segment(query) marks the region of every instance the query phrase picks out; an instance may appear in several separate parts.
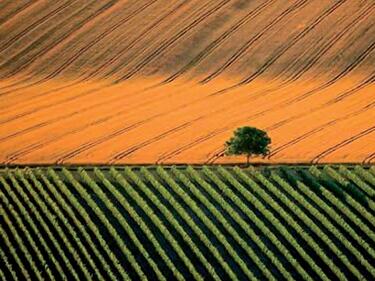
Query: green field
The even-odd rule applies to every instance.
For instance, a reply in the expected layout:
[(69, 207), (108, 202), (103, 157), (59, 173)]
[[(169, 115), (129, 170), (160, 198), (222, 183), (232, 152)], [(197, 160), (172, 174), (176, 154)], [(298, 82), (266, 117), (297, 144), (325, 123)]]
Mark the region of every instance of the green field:
[(280, 166), (239, 168), (231, 166), (173, 167), (154, 166), (150, 167), (18, 168), (0, 169), (0, 280), (210, 280), (375, 280), (375, 167), (355, 166)]

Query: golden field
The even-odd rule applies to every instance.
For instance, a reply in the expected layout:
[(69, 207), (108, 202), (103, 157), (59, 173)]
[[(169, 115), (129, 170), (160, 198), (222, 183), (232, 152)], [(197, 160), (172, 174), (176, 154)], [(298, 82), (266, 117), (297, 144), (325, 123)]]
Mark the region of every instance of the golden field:
[(105, 0), (101, 1), (75, 0), (52, 1), (44, 0), (7, 0), (0, 3), (0, 163), (7, 164), (53, 163), (66, 164), (98, 163), (119, 164), (168, 163), (230, 163), (244, 160), (240, 157), (223, 157), (223, 145), (235, 128), (244, 125), (256, 126), (267, 131), (272, 139), (272, 152), (269, 158), (254, 160), (272, 163), (375, 162), (375, 1), (300, 0), (296, 1), (274, 0), (269, 1), (209, 0), (170, 1), (162, 0)]

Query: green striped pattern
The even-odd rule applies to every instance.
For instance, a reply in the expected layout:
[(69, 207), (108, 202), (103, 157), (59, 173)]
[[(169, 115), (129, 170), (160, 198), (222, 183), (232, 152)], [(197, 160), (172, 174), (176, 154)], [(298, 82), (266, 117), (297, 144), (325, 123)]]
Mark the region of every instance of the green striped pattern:
[(0, 280), (185, 280), (375, 280), (375, 170), (364, 166), (256, 167), (245, 168), (214, 166), (192, 167), (144, 167), (42, 168), (0, 169)]

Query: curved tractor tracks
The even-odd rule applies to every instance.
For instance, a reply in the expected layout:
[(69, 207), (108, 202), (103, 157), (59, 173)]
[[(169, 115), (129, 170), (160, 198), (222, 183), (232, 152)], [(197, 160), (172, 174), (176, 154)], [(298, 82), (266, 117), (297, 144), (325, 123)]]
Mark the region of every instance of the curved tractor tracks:
[[(35, 18), (31, 17), (49, 1), (31, 0), (24, 3), (1, 5), (8, 9), (3, 15), (0, 10), (0, 26), (2, 32), (17, 23), (19, 15), (30, 19), (29, 23), (20, 25), (0, 41), (0, 55), (5, 56), (0, 66), (0, 163), (17, 164), (46, 152), (44, 158), (55, 163), (70, 163), (80, 159), (95, 159), (95, 153), (102, 149), (106, 163), (120, 164), (129, 161), (141, 162), (142, 153), (150, 153), (153, 163), (189, 162), (188, 155), (192, 153), (202, 163), (225, 163), (224, 148), (219, 146), (219, 141), (237, 127), (245, 124), (262, 126), (279, 141), (266, 161), (272, 162), (291, 155), (294, 147), (302, 148), (319, 136), (329, 134), (343, 127), (370, 120), (375, 108), (374, 102), (360, 99), (370, 97), (375, 83), (375, 60), (374, 17), (375, 5), (374, 1), (322, 0), (319, 7), (311, 1), (256, 0), (236, 11), (236, 0), (172, 0), (110, 0), (100, 1), (66, 0), (54, 3)], [(320, 163), (338, 155), (344, 155), (352, 147), (357, 147), (374, 136), (374, 124), (363, 124), (340, 139), (323, 147), (312, 147), (305, 162)], [(366, 164), (375, 162), (375, 145), (371, 143), (352, 157)], [(337, 115), (330, 114), (315, 124), (304, 124), (305, 128), (298, 128), (297, 124), (329, 110), (340, 110)], [(266, 55), (259, 60), (246, 64), (258, 50)], [(278, 134), (286, 134), (288, 127), (296, 131), (278, 138)], [(200, 40), (194, 50), (188, 50), (195, 40)], [(67, 146), (52, 150), (66, 140)], [(141, 134), (148, 128), (153, 128), (149, 133)], [(163, 127), (161, 122), (170, 122)], [(237, 69), (242, 72), (235, 76)], [(325, 33), (324, 28), (332, 28)]]

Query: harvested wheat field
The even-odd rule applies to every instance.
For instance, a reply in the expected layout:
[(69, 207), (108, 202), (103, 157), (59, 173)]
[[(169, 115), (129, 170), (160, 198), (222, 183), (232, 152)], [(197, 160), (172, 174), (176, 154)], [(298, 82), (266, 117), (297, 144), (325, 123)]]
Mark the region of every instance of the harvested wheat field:
[(226, 163), (242, 161), (242, 158), (223, 156), (224, 143), (238, 126), (249, 125), (266, 130), (272, 139), (272, 152), (269, 158), (254, 160), (274, 163), (375, 162), (375, 2), (371, 0), (252, 0), (103, 0), (99, 1), (77, 0), (2, 0), (0, 4), (0, 164), (56, 163), (61, 164), (106, 163), (110, 164), (171, 163)]

